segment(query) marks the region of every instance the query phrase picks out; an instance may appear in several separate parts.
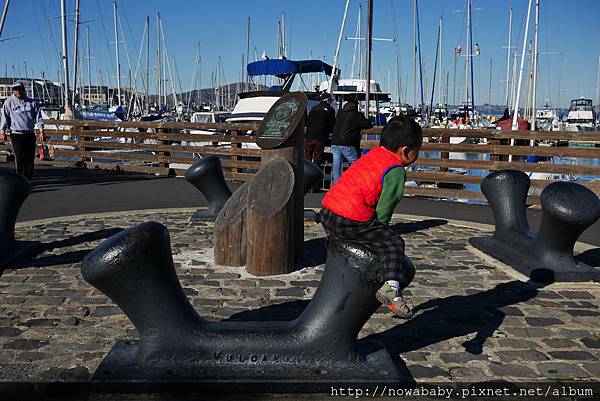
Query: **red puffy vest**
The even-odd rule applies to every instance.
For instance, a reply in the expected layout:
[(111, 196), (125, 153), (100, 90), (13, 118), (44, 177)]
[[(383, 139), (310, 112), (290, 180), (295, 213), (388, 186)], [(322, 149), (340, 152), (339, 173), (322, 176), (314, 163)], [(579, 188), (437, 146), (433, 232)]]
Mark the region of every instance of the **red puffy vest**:
[(380, 145), (361, 157), (344, 172), (338, 181), (327, 193), (322, 201), (322, 205), (334, 213), (350, 220), (364, 222), (372, 220), (375, 216), (376, 208), (383, 186), (383, 178), (390, 169), (403, 165), (402, 161), (399, 156)]

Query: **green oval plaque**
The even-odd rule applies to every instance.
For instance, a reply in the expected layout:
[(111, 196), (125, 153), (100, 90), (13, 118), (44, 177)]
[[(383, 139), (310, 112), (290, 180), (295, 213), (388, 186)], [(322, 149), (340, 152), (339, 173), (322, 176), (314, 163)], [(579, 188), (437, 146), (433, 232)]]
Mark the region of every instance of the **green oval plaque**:
[(307, 100), (306, 95), (301, 92), (289, 93), (280, 98), (271, 108), (267, 113), (261, 124), (257, 140), (257, 144), (263, 149), (270, 149), (275, 148), (281, 145), (293, 134), (300, 123), (305, 112), (307, 104)]

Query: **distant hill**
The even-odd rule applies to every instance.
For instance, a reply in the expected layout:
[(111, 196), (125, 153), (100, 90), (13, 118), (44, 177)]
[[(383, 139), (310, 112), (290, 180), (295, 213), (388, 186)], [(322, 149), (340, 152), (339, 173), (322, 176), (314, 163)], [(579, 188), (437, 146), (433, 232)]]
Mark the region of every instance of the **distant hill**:
[[(268, 90), (268, 87), (262, 85), (258, 85), (258, 90), (255, 86), (250, 87), (248, 84), (238, 83), (231, 83), (215, 88), (204, 88), (200, 90), (197, 89), (177, 94), (178, 103), (179, 102), (194, 104), (215, 104), (219, 103), (224, 104), (230, 104), (232, 107), (237, 101), (238, 91), (241, 93), (248, 91), (261, 90)], [(167, 94), (167, 102), (168, 106), (173, 106), (173, 99), (172, 94)], [(157, 102), (158, 98), (157, 95), (150, 95), (150, 102)], [(217, 103), (216, 95), (221, 99)]]

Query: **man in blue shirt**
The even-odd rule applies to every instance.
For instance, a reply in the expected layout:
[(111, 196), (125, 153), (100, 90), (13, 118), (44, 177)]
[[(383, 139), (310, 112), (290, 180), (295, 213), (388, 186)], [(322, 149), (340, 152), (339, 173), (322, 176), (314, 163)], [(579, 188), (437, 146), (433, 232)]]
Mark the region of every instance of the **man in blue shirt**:
[(34, 132), (34, 128), (39, 129), (39, 138), (41, 142), (45, 141), (44, 127), (41, 112), (41, 108), (36, 101), (26, 96), (25, 87), (22, 81), (17, 81), (12, 85), (13, 93), (4, 103), (1, 114), (0, 137), (0, 142), (6, 141), (6, 134), (9, 130), (14, 153), (17, 172), (30, 180), (32, 180), (36, 147), (36, 136)]

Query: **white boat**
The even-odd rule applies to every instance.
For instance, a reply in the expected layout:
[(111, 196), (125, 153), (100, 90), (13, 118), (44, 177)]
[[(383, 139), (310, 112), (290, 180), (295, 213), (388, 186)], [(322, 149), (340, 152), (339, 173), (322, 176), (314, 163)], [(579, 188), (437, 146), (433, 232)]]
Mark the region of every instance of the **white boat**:
[[(301, 60), (297, 61), (284, 59), (268, 59), (250, 63), (247, 67), (248, 75), (252, 77), (264, 75), (271, 76), (275, 76), (283, 81), (281, 85), (274, 85), (267, 90), (262, 90), (240, 93), (238, 102), (227, 119), (227, 122), (252, 122), (261, 121), (268, 111), (279, 98), (290, 91), (296, 76), (309, 73), (324, 73), (329, 76), (333, 69), (331, 66), (319, 60)], [(319, 102), (320, 93), (315, 91), (304, 91), (308, 99), (308, 111)]]
[(595, 128), (595, 116), (591, 99), (587, 99), (582, 97), (582, 98), (572, 100), (570, 106), (565, 126), (565, 130), (578, 132), (587, 131), (593, 131)]
[(535, 118), (536, 124), (536, 129), (540, 131), (555, 131), (559, 130), (559, 126), (560, 120), (558, 116), (558, 111), (554, 108), (548, 105), (546, 105), (540, 109), (536, 110)]

